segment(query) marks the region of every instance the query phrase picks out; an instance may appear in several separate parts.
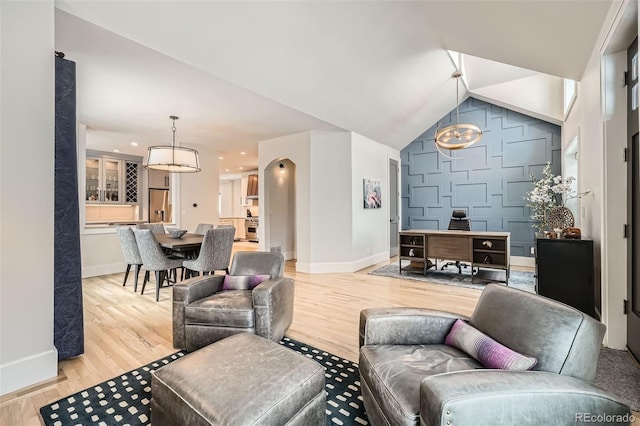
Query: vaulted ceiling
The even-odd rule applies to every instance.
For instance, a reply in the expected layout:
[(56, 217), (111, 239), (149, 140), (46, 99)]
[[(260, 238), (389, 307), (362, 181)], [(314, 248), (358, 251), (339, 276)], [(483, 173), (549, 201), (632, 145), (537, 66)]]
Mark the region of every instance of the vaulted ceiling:
[[(257, 141), (311, 129), (351, 130), (400, 150), (455, 107), (455, 81), (451, 78), (458, 56), (448, 51), (464, 53), (464, 76), (471, 93), (486, 97), (491, 95), (485, 88), (542, 75), (552, 79), (570, 78), (580, 80), (613, 0), (574, 1), (566, 0), (319, 1), (76, 1), (58, 0), (56, 4), (56, 48), (77, 64), (78, 120), (88, 126), (87, 144), (90, 148), (143, 154), (148, 145), (170, 143), (170, 114), (179, 115), (177, 140), (196, 149), (221, 153), (220, 169), (235, 172), (257, 166)], [(540, 115), (554, 115), (546, 111), (531, 111)], [(131, 141), (139, 142), (137, 148), (129, 146)]]

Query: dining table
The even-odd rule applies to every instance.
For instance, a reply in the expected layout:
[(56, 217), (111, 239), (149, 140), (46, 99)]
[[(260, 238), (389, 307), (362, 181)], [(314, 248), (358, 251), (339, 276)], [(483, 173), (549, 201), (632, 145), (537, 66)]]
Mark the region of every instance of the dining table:
[(197, 255), (203, 241), (204, 235), (187, 233), (179, 238), (175, 238), (168, 234), (155, 234), (156, 239), (162, 248), (170, 250), (172, 252), (176, 252), (182, 254), (188, 258), (192, 258)]

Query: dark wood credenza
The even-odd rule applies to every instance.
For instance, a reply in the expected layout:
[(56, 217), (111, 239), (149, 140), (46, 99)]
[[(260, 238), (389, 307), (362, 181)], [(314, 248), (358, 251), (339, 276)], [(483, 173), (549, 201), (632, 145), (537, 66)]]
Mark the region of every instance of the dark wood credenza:
[[(452, 260), (470, 263), (473, 269), (477, 268), (479, 272), (472, 277), (487, 280), (508, 282), (510, 267), (510, 232), (502, 232), (458, 231), (450, 230), (408, 230), (399, 232), (400, 249), (399, 258), (400, 272), (421, 272), (426, 275), (428, 269), (437, 265), (437, 259)], [(410, 260), (409, 266), (402, 267), (402, 260)], [(497, 274), (497, 270), (506, 272)]]
[(538, 239), (536, 246), (536, 263), (537, 293), (572, 306), (599, 320), (596, 310), (596, 300), (594, 280), (594, 263), (593, 240), (547, 239)]

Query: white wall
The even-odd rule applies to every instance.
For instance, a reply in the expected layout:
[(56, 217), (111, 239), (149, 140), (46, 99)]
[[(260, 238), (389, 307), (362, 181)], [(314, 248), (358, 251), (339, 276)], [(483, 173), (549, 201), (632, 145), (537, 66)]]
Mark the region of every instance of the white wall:
[[(352, 141), (352, 190), (353, 256), (361, 266), (358, 270), (389, 258), (390, 225), (389, 206), (389, 197), (393, 195), (389, 193), (389, 159), (395, 159), (400, 165), (400, 151), (374, 141), (356, 133), (351, 133)], [(381, 181), (382, 209), (363, 209), (363, 179), (375, 179)]]
[[(296, 255), (295, 250), (295, 230), (296, 226), (295, 209), (295, 181), (296, 167), (294, 163), (286, 159), (273, 161), (265, 170), (264, 174), (265, 184), (265, 188), (269, 188), (269, 209), (268, 220), (262, 220), (263, 226), (269, 226), (268, 234), (270, 235), (269, 244), (265, 249), (270, 250), (274, 247), (279, 247), (286, 260), (295, 259)], [(284, 168), (278, 166), (282, 164)]]
[(310, 214), (312, 263), (308, 272), (349, 272), (353, 270), (351, 206), (352, 206), (351, 179), (352, 174), (351, 155), (351, 132), (311, 131), (311, 173), (309, 190), (310, 196)]
[(310, 147), (311, 131), (294, 134), (259, 142), (259, 215), (262, 219), (259, 228), (259, 249), (268, 251), (271, 246), (271, 237), (269, 233), (268, 218), (271, 213), (270, 188), (265, 185), (265, 170), (274, 160), (289, 159), (296, 165), (295, 197), (296, 207), (295, 211), (296, 231), (296, 269), (303, 272), (307, 272), (311, 261), (310, 196), (309, 192), (311, 163)]
[(54, 6), (52, 1), (26, 2), (11, 2), (1, 1), (0, 6), (0, 35), (1, 45), (0, 106), (0, 246), (0, 394), (4, 394), (57, 376), (57, 351), (54, 346), (53, 307), (54, 277), (53, 265), (54, 201), (54, 53)]
[(531, 116), (560, 125), (564, 117), (563, 103), (564, 79), (546, 74), (540, 74), (533, 76), (527, 77), (477, 89), (470, 91), (470, 95), (479, 99)]
[[(175, 204), (180, 210), (180, 216), (174, 218), (179, 228), (190, 230), (194, 230), (199, 223), (208, 223), (217, 224), (219, 219), (218, 206), (219, 180), (218, 153), (205, 147), (198, 147), (201, 172), (174, 174), (177, 183), (176, 200)], [(192, 206), (197, 203), (197, 207)]]
[(279, 236), (271, 235), (270, 222), (277, 211), (274, 205), (282, 201), (279, 195), (271, 195), (273, 179), (266, 175), (272, 171), (273, 162), (288, 158), (296, 164), (296, 242), (297, 256), (296, 269), (301, 272), (314, 273), (352, 272), (374, 264), (389, 257), (389, 223), (388, 202), (379, 210), (363, 210), (362, 180), (367, 177), (381, 180), (383, 194), (388, 192), (388, 158), (400, 159), (399, 151), (385, 146), (360, 135), (351, 132), (311, 131), (260, 142), (259, 147), (260, 169), (260, 205), (261, 211), (260, 244), (261, 250), (266, 250), (280, 242)]
[(121, 248), (114, 228), (105, 228), (97, 230), (83, 231), (81, 237), (82, 278), (84, 278), (124, 272), (126, 268), (126, 263), (123, 257)]

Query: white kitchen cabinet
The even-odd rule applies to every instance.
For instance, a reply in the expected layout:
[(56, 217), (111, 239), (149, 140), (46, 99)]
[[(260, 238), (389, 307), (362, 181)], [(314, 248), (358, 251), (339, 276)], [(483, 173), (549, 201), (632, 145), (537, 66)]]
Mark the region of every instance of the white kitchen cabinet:
[(170, 177), (170, 173), (167, 171), (148, 169), (148, 184), (149, 188), (157, 188), (166, 189), (170, 188), (170, 184), (171, 180)]
[(240, 185), (241, 195), (241, 205), (246, 207), (256, 205), (258, 197), (258, 175), (256, 174), (242, 176)]

